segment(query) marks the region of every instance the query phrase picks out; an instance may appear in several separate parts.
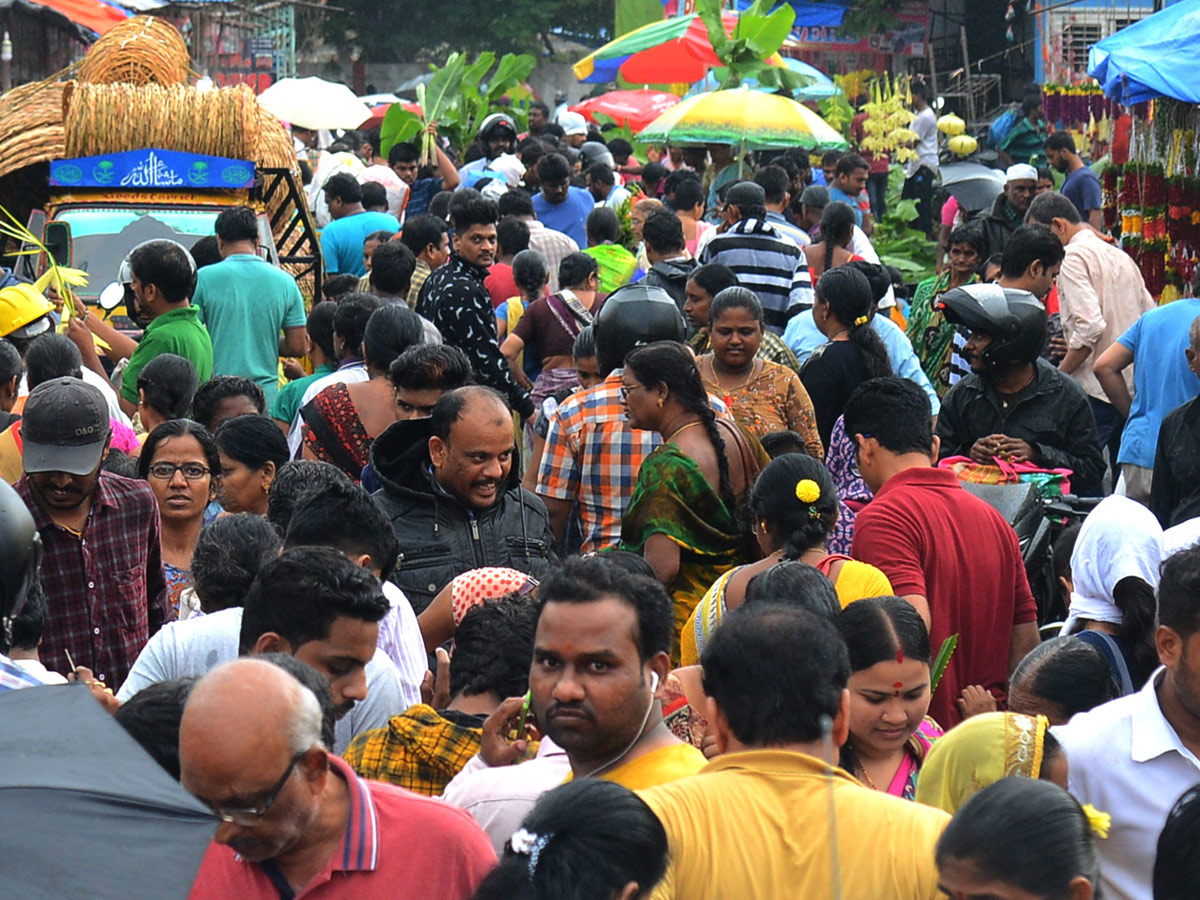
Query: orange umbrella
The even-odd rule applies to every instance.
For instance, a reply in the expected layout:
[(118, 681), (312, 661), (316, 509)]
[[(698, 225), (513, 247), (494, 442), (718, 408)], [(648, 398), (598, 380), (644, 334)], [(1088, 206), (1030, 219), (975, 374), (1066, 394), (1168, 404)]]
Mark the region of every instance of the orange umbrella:
[[(656, 84), (693, 83), (703, 78), (710, 69), (721, 65), (713, 49), (706, 26), (699, 15), (687, 15), (650, 23), (616, 38), (574, 64), (573, 71), (578, 80), (589, 83), (605, 83), (616, 80), (618, 73), (630, 83)], [(726, 11), (722, 16), (726, 33), (732, 35), (738, 21), (738, 14)], [(768, 61), (774, 65), (782, 65), (782, 57), (776, 52)]]
[(38, 0), (38, 4), (58, 12), (72, 22), (85, 27), (101, 35), (116, 25), (126, 20), (131, 15), (116, 6), (96, 0)]

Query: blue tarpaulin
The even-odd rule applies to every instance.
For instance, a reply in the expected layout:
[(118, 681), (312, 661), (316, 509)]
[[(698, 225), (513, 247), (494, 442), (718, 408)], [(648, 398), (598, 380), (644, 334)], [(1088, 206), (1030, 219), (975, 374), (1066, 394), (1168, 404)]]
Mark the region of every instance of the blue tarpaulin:
[(1200, 104), (1200, 70), (1195, 63), (1200, 49), (1200, 0), (1182, 0), (1097, 42), (1089, 51), (1089, 74), (1100, 82), (1108, 98), (1126, 104), (1136, 103), (1162, 96)]
[[(795, 27), (826, 28), (840, 28), (846, 10), (846, 6), (833, 3), (811, 3), (800, 0), (788, 0), (788, 3), (796, 10)], [(744, 11), (752, 5), (753, 0), (735, 0), (735, 8), (739, 11)]]

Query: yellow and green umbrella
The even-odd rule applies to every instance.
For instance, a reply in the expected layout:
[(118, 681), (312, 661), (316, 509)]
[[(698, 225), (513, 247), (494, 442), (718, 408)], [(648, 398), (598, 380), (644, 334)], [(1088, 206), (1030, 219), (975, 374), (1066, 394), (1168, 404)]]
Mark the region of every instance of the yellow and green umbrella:
[(638, 135), (639, 141), (647, 143), (664, 142), (679, 145), (714, 143), (736, 145), (745, 150), (799, 147), (814, 149), (845, 149), (848, 145), (843, 136), (808, 108), (787, 97), (743, 88), (705, 93), (687, 98), (662, 114)]

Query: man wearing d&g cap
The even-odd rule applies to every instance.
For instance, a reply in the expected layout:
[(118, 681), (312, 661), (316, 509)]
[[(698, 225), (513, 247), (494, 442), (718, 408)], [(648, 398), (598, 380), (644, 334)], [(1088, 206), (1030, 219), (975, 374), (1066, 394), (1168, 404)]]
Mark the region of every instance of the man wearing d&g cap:
[(99, 390), (74, 377), (61, 377), (40, 384), (29, 394), (22, 422), (24, 475), (15, 488), (30, 510), (44, 547), (41, 577), (49, 614), (40, 654), (46, 667), (64, 674), (72, 670), (66, 655), (68, 649), (75, 665), (90, 668), (97, 678), (115, 691), (151, 634), (161, 626), (169, 610), (161, 557), (159, 515), (154, 495), (144, 482), (99, 471), (111, 436), (107, 404)]

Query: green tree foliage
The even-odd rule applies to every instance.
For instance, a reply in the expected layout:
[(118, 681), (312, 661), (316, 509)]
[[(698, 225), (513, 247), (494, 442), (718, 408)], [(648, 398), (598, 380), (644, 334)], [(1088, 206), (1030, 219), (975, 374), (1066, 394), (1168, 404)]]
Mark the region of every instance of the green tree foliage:
[(903, 5), (903, 0), (855, 0), (848, 9), (842, 23), (842, 30), (854, 37), (862, 37), (877, 31), (883, 31), (894, 28), (899, 24), (896, 15)]
[(336, 46), (358, 45), (365, 60), (377, 63), (443, 60), (450, 51), (512, 53), (532, 52), (543, 56), (556, 49), (554, 37), (560, 35), (596, 45), (610, 38), (613, 20), (612, 4), (569, 0), (457, 0), (452, 4), (431, 3), (420, 0), (395, 0), (386, 3), (375, 0), (337, 0), (341, 11), (330, 10), (324, 24), (325, 40)]

